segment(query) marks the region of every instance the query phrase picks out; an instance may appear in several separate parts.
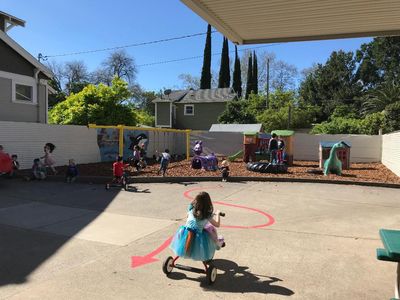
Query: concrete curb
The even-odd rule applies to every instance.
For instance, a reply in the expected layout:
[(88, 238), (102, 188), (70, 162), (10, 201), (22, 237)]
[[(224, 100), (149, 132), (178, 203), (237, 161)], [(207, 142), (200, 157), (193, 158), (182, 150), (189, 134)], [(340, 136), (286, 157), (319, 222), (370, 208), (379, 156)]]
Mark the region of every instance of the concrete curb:
[[(334, 180), (314, 179), (301, 178), (279, 177), (229, 177), (229, 182), (243, 182), (247, 181), (262, 182), (288, 182), (311, 183), (331, 184), (346, 185), (368, 186), (400, 189), (400, 184), (386, 183), (372, 182), (360, 181), (362, 182), (354, 181), (339, 180), (333, 181)], [(204, 182), (209, 181), (218, 182), (222, 181), (220, 177), (148, 177), (141, 177), (131, 176), (129, 178), (132, 183), (172, 183), (195, 182)], [(101, 176), (80, 176), (76, 182), (82, 183), (103, 184), (110, 181), (111, 177)], [(55, 181), (65, 181), (65, 177), (54, 175), (46, 178), (46, 180)]]

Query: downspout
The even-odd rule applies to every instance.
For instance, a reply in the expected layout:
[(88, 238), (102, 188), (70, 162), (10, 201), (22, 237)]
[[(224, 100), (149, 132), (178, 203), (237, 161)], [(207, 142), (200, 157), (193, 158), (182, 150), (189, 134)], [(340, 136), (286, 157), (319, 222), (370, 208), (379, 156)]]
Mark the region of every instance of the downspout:
[(39, 80), (39, 75), (38, 77), (40, 70), (36, 68), (34, 70), (34, 76), (36, 84), (37, 90), (36, 89), (37, 109), (37, 123), (40, 123), (40, 106), (39, 101), (40, 103), (39, 94), (39, 85), (40, 81)]

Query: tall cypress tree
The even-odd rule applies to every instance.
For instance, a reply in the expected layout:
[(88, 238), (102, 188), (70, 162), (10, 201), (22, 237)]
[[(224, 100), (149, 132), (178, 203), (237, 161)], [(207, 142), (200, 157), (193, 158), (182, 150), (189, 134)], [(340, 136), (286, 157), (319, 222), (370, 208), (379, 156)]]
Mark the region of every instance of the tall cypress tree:
[(218, 87), (221, 88), (226, 88), (230, 86), (230, 73), (229, 54), (229, 50), (228, 39), (224, 37), (222, 50), (221, 57), (221, 63), (219, 75), (219, 82)]
[(225, 57), (226, 62), (226, 66), (225, 70), (226, 74), (225, 76), (226, 80), (225, 87), (229, 88), (231, 79), (230, 72), (230, 66), (229, 49), (229, 45), (228, 40), (226, 37), (225, 39), (226, 47), (225, 45), (226, 51), (226, 59)]
[(233, 80), (232, 87), (237, 94), (239, 99), (242, 95), (242, 88), (241, 73), (241, 69), (240, 60), (238, 56), (237, 50), (237, 46), (235, 44), (235, 61), (233, 75)]
[(258, 68), (257, 57), (255, 51), (253, 53), (253, 69), (252, 82), (254, 94), (258, 94)]
[(210, 89), (211, 87), (211, 26), (212, 25), (208, 24), (206, 42), (204, 50), (203, 66), (202, 69), (200, 84), (200, 89)]
[(228, 86), (226, 86), (227, 80), (227, 74), (226, 70), (228, 66), (228, 71), (229, 69), (229, 56), (227, 48), (227, 44), (226, 42), (227, 40), (224, 36), (222, 49), (221, 56), (221, 61), (219, 75), (218, 88), (224, 88)]
[(253, 71), (252, 64), (253, 62), (252, 57), (252, 53), (250, 53), (248, 61), (248, 67), (247, 78), (246, 91), (245, 98), (248, 99), (250, 94), (253, 89)]

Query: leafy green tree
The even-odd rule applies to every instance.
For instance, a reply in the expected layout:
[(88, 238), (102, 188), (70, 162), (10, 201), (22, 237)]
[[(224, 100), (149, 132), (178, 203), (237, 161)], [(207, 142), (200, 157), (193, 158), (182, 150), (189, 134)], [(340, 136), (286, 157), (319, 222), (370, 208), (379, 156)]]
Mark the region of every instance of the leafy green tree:
[(363, 44), (356, 54), (357, 63), (359, 63), (358, 76), (366, 89), (373, 89), (385, 82), (398, 82), (400, 79), (400, 36), (393, 36), (391, 37), (379, 37), (375, 38), (369, 43)]
[(319, 124), (315, 125), (311, 132), (311, 133), (316, 134), (360, 134), (361, 132), (360, 125), (362, 120), (358, 119), (355, 119), (339, 117), (332, 119), (330, 122), (326, 121)]
[(256, 119), (253, 113), (249, 110), (248, 105), (248, 101), (244, 100), (233, 100), (228, 103), (225, 110), (218, 118), (218, 122), (225, 124), (251, 124), (256, 123)]
[(341, 104), (337, 106), (336, 107), (331, 115), (329, 119), (333, 119), (338, 117), (351, 118), (358, 118), (358, 113), (355, 106), (351, 105)]
[(204, 50), (204, 54), (202, 71), (201, 75), (200, 84), (200, 89), (210, 89), (211, 87), (211, 26), (212, 25), (208, 24), (207, 31), (206, 42)]
[(241, 71), (241, 67), (240, 60), (238, 56), (237, 50), (237, 46), (235, 44), (235, 61), (233, 75), (233, 80), (232, 87), (237, 94), (239, 99), (242, 95), (242, 88)]
[(391, 104), (386, 107), (384, 113), (384, 122), (383, 127), (385, 132), (391, 132), (395, 131), (400, 130), (400, 101)]
[(356, 65), (352, 52), (334, 51), (324, 66), (320, 64), (306, 77), (305, 81), (301, 83), (299, 92), (304, 101), (312, 105), (319, 105), (322, 109), (322, 115), (320, 116), (320, 120), (327, 120), (337, 106), (341, 104), (352, 104), (356, 103), (356, 99), (361, 93), (361, 88), (356, 76)]
[(75, 94), (71, 94), (66, 100), (56, 105), (49, 113), (49, 121), (53, 124), (62, 124), (85, 125), (89, 123), (94, 123), (104, 125), (114, 125), (118, 124), (133, 125), (137, 123), (135, 110), (122, 103), (131, 97), (131, 93), (126, 82), (116, 77), (113, 80), (111, 86), (107, 86), (103, 84), (86, 86), (81, 92)]
[(376, 89), (370, 92), (365, 94), (362, 98), (363, 103), (362, 104), (362, 113), (366, 114), (383, 111), (386, 107), (386, 106), (398, 101), (400, 101), (400, 85), (393, 82), (385, 82)]
[(130, 102), (131, 106), (131, 108), (136, 109), (142, 110), (150, 115), (154, 116), (155, 114), (155, 105), (152, 101), (158, 97), (157, 93), (153, 91), (144, 91), (141, 89), (134, 89), (133, 92), (131, 88), (133, 102), (134, 103)]
[(379, 129), (384, 128), (385, 117), (383, 113), (379, 112), (377, 113), (373, 113), (368, 115), (362, 119), (353, 118), (339, 117), (332, 118), (329, 122), (327, 121), (323, 122), (319, 124), (315, 125), (311, 132), (315, 134), (360, 134), (375, 135), (379, 133)]
[(230, 71), (229, 54), (229, 50), (228, 39), (224, 37), (223, 42), (223, 44), (221, 56), (221, 62), (219, 74), (219, 79), (218, 88), (226, 88), (230, 86)]
[(363, 134), (371, 135), (375, 135), (379, 134), (379, 129), (383, 129), (384, 125), (385, 115), (381, 112), (376, 112), (378, 113), (373, 113), (368, 115), (363, 119), (360, 122), (360, 133)]
[(250, 53), (248, 60), (248, 73), (247, 78), (246, 91), (245, 98), (248, 99), (249, 97), (249, 96), (254, 89), (253, 88), (253, 82), (254, 82), (252, 77), (253, 75), (253, 66), (252, 53)]
[[(293, 92), (277, 90), (270, 95), (270, 104), (268, 109), (259, 112), (257, 115), (257, 121), (263, 123), (264, 129), (268, 131), (280, 129), (310, 128), (312, 123), (314, 122), (319, 111), (318, 107), (299, 101), (296, 98)], [(291, 121), (289, 125), (289, 112), (291, 113), (290, 117)]]
[(135, 112), (137, 123), (138, 124), (150, 126), (155, 126), (155, 119), (154, 115), (150, 115), (147, 111), (141, 110), (136, 110), (133, 112)]

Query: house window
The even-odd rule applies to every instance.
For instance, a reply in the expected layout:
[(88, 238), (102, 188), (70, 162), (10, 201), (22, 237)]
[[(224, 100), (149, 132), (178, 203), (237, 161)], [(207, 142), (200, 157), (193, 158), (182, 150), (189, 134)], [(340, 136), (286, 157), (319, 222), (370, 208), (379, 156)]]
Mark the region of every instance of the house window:
[(15, 86), (15, 99), (16, 101), (27, 102), (33, 102), (33, 87), (29, 85), (20, 84), (16, 83)]
[(194, 105), (185, 105), (184, 108), (184, 115), (189, 116), (193, 116), (194, 114)]

